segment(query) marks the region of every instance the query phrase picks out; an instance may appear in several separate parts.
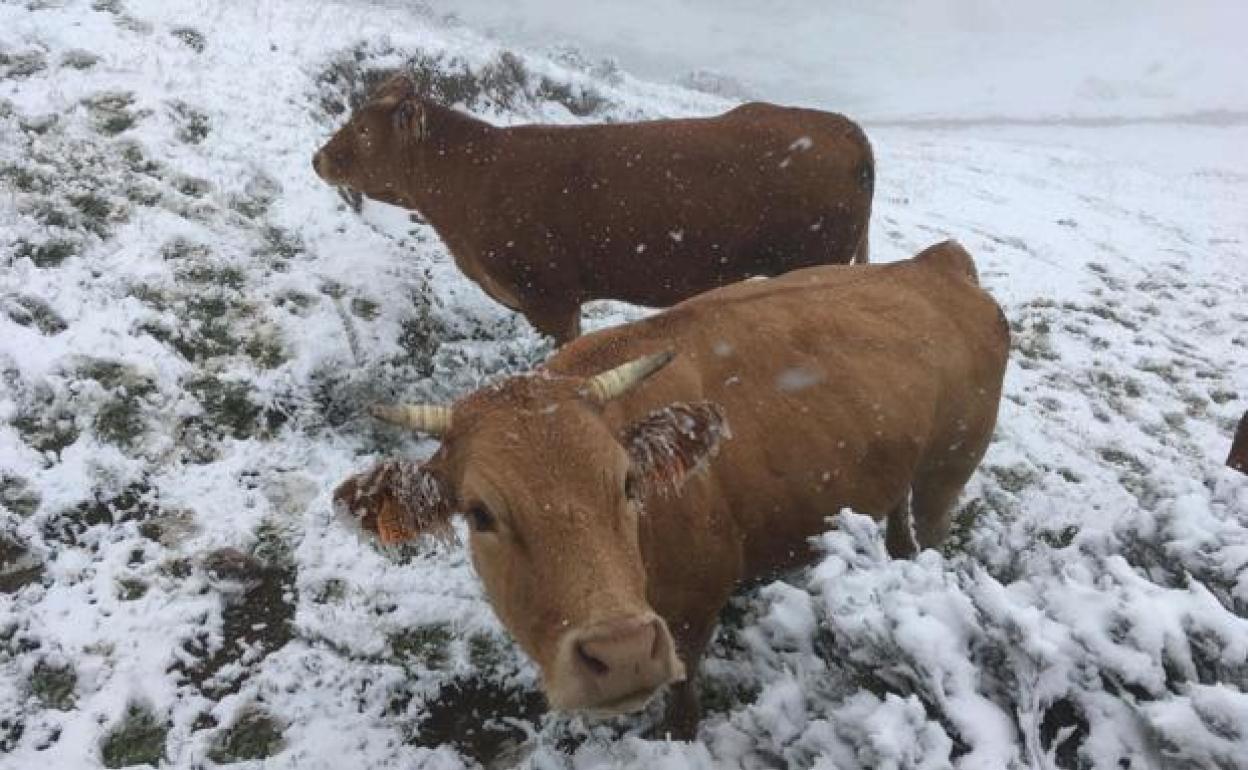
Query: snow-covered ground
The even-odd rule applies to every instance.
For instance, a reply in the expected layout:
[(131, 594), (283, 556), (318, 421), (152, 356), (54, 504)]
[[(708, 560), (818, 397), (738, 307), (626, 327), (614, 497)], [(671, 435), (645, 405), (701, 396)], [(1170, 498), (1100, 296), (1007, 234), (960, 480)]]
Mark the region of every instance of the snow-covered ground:
[(1169, 116), (1220, 111), (1248, 114), (1248, 54), (1241, 31), (1248, 27), (1248, 5), (1239, 0), (1126, 0), (1011, 2), (992, 0), (711, 0), (425, 0), (438, 13), (451, 14), (502, 39), (544, 49), (568, 42), (618, 59), (630, 72), (665, 80), (679, 79), (781, 102), (828, 106), (871, 120), (928, 117), (992, 118)]
[[(644, 741), (655, 713), (602, 725), (543, 713), (532, 670), (491, 615), (460, 546), (430, 544), (390, 555), (359, 542), (332, 521), (327, 493), (339, 479), (381, 453), (432, 449), (361, 419), (358, 406), (381, 397), (445, 398), (541, 360), (550, 346), (459, 276), (431, 230), (380, 204), (355, 215), (311, 173), (309, 158), (369, 69), (409, 62), (495, 121), (575, 121), (709, 113), (728, 105), (719, 97), (639, 80), (588, 54), (517, 52), (527, 76), (500, 65), (501, 45), (439, 15), (390, 3), (33, 1), (0, 8), (0, 768), (236, 765), (279, 768), (634, 767), (1006, 768), (1011, 767), (1248, 768), (1248, 478), (1221, 467), (1234, 424), (1248, 403), (1248, 160), (1244, 125), (988, 126), (953, 122), (870, 126), (880, 168), (872, 240), (875, 260), (899, 259), (943, 237), (958, 237), (978, 258), (983, 282), (1005, 306), (1016, 337), (997, 439), (963, 499), (951, 543), (912, 562), (888, 562), (871, 522), (846, 514), (822, 540), (826, 556), (812, 568), (741, 594), (727, 610), (705, 673), (706, 718), (696, 744)], [(591, 307), (591, 327), (622, 322), (641, 311), (604, 303)]]

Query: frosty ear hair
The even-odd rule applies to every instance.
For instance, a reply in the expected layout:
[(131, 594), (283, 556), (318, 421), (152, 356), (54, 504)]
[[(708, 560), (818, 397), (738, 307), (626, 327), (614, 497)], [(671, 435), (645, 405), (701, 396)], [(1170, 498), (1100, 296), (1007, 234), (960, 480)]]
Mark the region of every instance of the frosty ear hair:
[(640, 500), (655, 492), (664, 496), (678, 494), (689, 477), (702, 469), (718, 451), (723, 440), (732, 437), (722, 409), (719, 405), (704, 401), (694, 403), (678, 402), (653, 412), (628, 427), (623, 436), (623, 443), (631, 459), (629, 495)]
[(450, 531), (451, 506), (442, 482), (425, 467), (406, 460), (390, 460), (379, 464), (365, 472), (351, 476), (335, 490), (333, 497), (336, 512), (349, 526), (375, 537), (384, 545), (400, 543), (424, 534), (446, 536)]
[(424, 107), (416, 98), (406, 97), (395, 107), (393, 115), (394, 126), (401, 136), (410, 137), (417, 141), (423, 141), (428, 135), (427, 113)]

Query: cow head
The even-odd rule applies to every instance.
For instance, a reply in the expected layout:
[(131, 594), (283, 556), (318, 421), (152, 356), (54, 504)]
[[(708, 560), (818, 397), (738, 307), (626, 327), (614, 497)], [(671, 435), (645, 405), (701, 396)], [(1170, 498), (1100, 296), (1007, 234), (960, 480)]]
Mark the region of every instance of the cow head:
[(419, 96), (413, 81), (400, 73), (383, 82), (373, 93), (369, 101), (354, 111), (349, 120), (313, 157), (313, 169), (328, 184), (352, 190), (385, 202), (402, 204), (400, 188), (405, 167), (420, 156), (419, 150), (428, 142), (430, 135), (430, 113), (438, 108)]
[(639, 522), (647, 497), (678, 493), (691, 474), (713, 456), (728, 431), (719, 407), (706, 402), (669, 404), (616, 433), (604, 421), (604, 405), (665, 365), (671, 354), (656, 354), (586, 379), (538, 373), (513, 378), (469, 396), (452, 407), (388, 407), (373, 410), (382, 419), (443, 436), (441, 448), (424, 465), (394, 460), (347, 480), (335, 493), (336, 505), (350, 520), (387, 543), (446, 530), (452, 514), (463, 513), (469, 525), (472, 559), (496, 614), (542, 671), (543, 688), (553, 708), (611, 714), (640, 709), (661, 687), (686, 675), (668, 627), (648, 603), (646, 571), (639, 539)]

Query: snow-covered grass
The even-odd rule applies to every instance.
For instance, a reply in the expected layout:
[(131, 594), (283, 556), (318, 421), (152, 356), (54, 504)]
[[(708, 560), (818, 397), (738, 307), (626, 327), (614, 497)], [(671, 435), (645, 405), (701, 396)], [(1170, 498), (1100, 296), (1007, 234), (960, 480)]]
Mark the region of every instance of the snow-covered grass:
[[(813, 568), (743, 591), (725, 611), (702, 688), (708, 714), (696, 744), (644, 741), (655, 713), (603, 725), (543, 713), (534, 673), (490, 613), (459, 545), (431, 544), (392, 554), (376, 551), (333, 523), (327, 493), (339, 479), (381, 453), (432, 449), (363, 419), (358, 407), (378, 397), (446, 398), (542, 359), (550, 346), (459, 275), (432, 232), (399, 210), (369, 203), (356, 215), (311, 174), (310, 156), (375, 69), (409, 63), (438, 89), (497, 122), (603, 120), (716, 112), (728, 104), (716, 97), (643, 81), (571, 50), (552, 58), (504, 50), (462, 26), (392, 4), (103, 1), (0, 5), (0, 767), (240, 764), (255, 767), (548, 767), (1248, 767), (1248, 479), (1221, 467), (1232, 427), (1248, 401), (1248, 306), (1244, 276), (1248, 179), (1242, 160), (1210, 149), (1243, 147), (1244, 127), (872, 129), (879, 165), (872, 257), (897, 260), (943, 237), (958, 237), (978, 258), (983, 282), (1006, 307), (1015, 338), (997, 439), (963, 499), (950, 543), (911, 562), (888, 562), (870, 521), (846, 514), (821, 541), (826, 556)], [(603, 302), (590, 308), (590, 327), (622, 322), (641, 311)]]

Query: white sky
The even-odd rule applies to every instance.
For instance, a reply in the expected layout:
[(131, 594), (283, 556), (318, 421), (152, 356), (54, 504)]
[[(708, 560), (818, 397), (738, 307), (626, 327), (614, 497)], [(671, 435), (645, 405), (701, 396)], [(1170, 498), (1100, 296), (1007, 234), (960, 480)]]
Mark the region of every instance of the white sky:
[(1244, 0), (1049, 0), (1027, 3), (992, 0), (756, 0), (426, 0), (439, 13), (453, 13), (502, 40), (540, 49), (561, 42), (574, 43), (590, 56), (612, 56), (634, 74), (668, 80), (700, 68), (731, 76), (758, 98), (837, 109), (865, 119), (923, 116), (1158, 116), (1209, 110), (1248, 111), (1248, 48), (1242, 36), (1248, 28), (1248, 3)]

